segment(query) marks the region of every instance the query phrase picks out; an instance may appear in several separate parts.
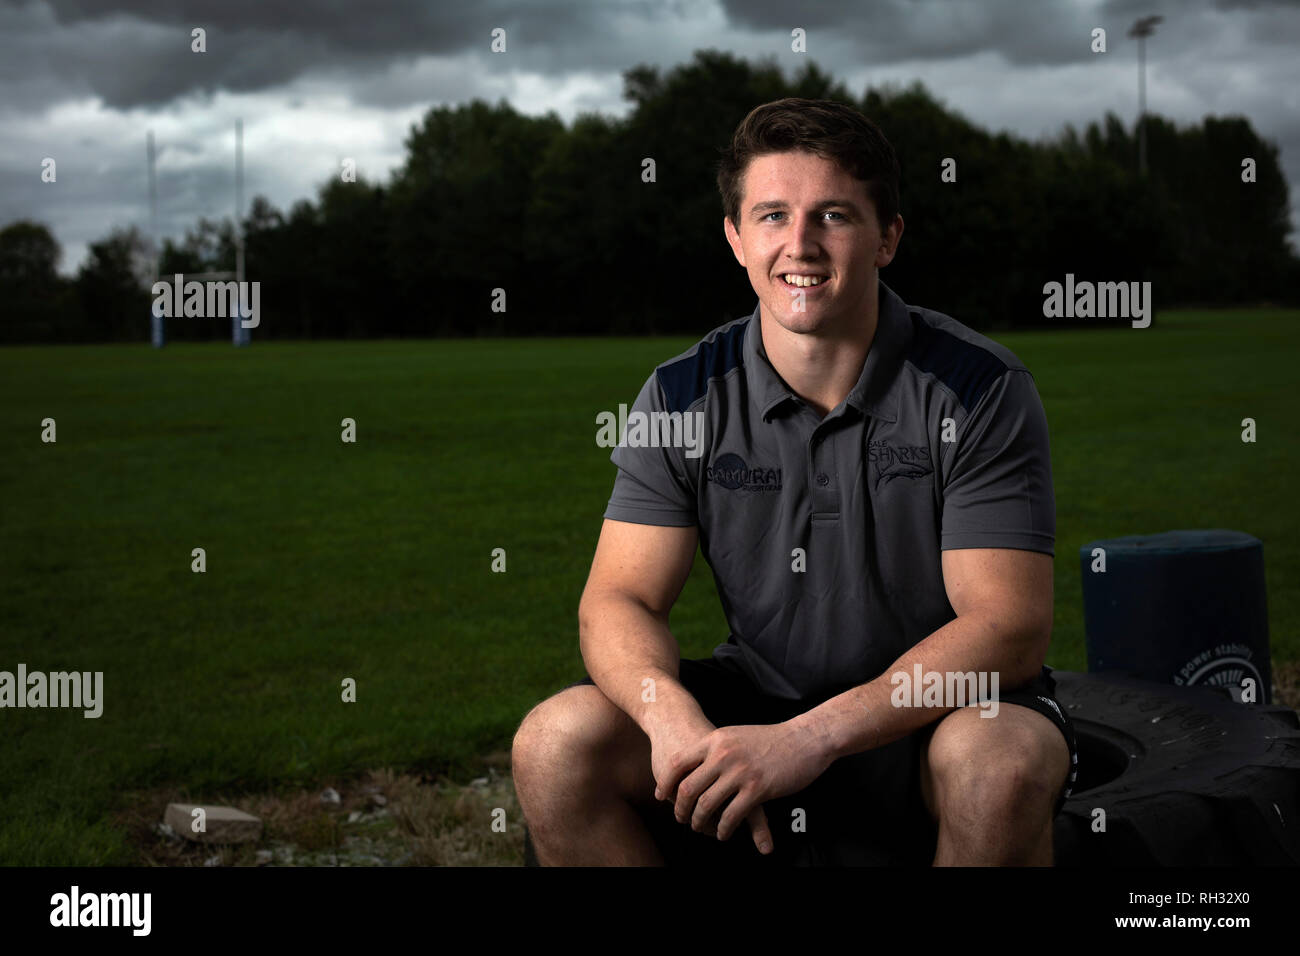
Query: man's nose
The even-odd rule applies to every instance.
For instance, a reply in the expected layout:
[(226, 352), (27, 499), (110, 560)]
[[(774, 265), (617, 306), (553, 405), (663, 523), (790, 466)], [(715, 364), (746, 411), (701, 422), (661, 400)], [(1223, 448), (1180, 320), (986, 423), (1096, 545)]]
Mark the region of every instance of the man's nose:
[(817, 252), (817, 246), (819, 239), (820, 222), (814, 216), (797, 216), (792, 221), (791, 228), (788, 238), (788, 251), (791, 257), (798, 259), (816, 258)]

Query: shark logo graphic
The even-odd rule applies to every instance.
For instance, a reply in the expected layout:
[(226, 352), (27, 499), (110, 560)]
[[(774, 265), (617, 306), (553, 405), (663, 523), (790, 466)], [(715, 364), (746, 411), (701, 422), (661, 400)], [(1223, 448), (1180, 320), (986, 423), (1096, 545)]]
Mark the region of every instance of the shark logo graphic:
[(892, 445), (884, 441), (874, 440), (869, 442), (868, 457), (876, 490), (891, 480), (902, 478), (915, 480), (927, 477), (933, 473), (929, 447), (922, 445)]

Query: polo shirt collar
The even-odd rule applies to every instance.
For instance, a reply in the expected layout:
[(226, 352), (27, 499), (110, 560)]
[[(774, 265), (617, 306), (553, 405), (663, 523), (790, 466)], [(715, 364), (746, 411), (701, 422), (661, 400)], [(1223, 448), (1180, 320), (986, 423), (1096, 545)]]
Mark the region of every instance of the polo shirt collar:
[[(898, 371), (902, 364), (911, 337), (911, 323), (906, 304), (882, 281), (878, 280), (879, 294), (877, 328), (859, 379), (846, 397), (845, 403), (870, 416), (889, 422), (898, 421)], [(797, 400), (796, 396), (781, 379), (769, 361), (762, 344), (760, 303), (754, 310), (745, 336), (744, 351), (748, 383), (751, 399), (764, 420), (784, 402)]]

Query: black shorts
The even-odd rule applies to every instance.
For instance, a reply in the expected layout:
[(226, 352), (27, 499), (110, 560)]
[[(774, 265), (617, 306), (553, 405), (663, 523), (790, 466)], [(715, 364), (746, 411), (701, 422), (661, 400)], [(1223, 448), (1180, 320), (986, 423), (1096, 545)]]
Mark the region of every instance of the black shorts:
[[(937, 722), (885, 746), (836, 760), (814, 783), (799, 793), (765, 802), (764, 809), (773, 834), (774, 852), (768, 856), (759, 854), (745, 824), (725, 843), (675, 821), (671, 804), (660, 801), (644, 815), (667, 862), (700, 865), (930, 865), (936, 852), (937, 828), (925, 806), (920, 787), (920, 754)], [(680, 660), (679, 680), (715, 726), (780, 723), (812, 708), (822, 700), (794, 701), (762, 695), (745, 676), (713, 658)], [(1070, 752), (1071, 770), (1053, 811), (1058, 814), (1076, 781), (1077, 749), (1073, 728), (1054, 697), (1055, 682), (1046, 666), (1033, 683), (998, 696), (999, 703), (1022, 704), (1048, 717), (1062, 732)], [(594, 683), (589, 677), (570, 686)]]

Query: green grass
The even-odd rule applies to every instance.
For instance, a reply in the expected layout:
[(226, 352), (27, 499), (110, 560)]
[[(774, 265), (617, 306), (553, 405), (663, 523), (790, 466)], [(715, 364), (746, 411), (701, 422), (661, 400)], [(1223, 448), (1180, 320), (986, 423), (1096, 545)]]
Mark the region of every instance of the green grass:
[[(124, 835), (107, 821), (129, 790), (173, 785), (199, 799), (216, 790), (296, 785), (380, 766), (456, 770), (481, 753), (504, 749), (529, 706), (583, 673), (576, 638), (576, 608), (613, 478), (607, 450), (595, 446), (595, 414), (633, 399), (652, 366), (690, 345), (690, 338), (261, 344), (240, 352), (224, 344), (0, 349), (0, 669), (104, 671), (104, 716), (94, 721), (68, 710), (0, 710), (0, 864), (122, 863), (134, 859)], [(1188, 526), (1246, 530), (1265, 541), (1273, 659), (1300, 657), (1297, 510), (1289, 493), (1298, 460), (1294, 360), (1300, 346), (1300, 313), (1262, 312), (1162, 314), (1150, 329), (999, 335), (1032, 369), (1050, 421), (1058, 520), (1056, 624), (1049, 665), (1084, 668), (1079, 547), (1095, 538)], [(699, 560), (672, 619), (686, 656), (704, 656), (727, 634), (708, 568)], [(357, 420), (358, 443), (339, 441), (343, 417)], [(1243, 417), (1257, 420), (1258, 443), (1239, 441)], [(57, 420), (57, 444), (40, 442), (40, 421)], [(506, 548), (508, 572), (490, 573), (491, 551)], [(357, 703), (340, 703), (340, 682), (357, 680)], [(191, 573), (191, 549), (206, 549), (207, 573)]]

